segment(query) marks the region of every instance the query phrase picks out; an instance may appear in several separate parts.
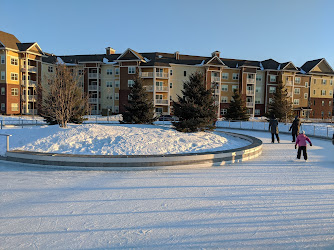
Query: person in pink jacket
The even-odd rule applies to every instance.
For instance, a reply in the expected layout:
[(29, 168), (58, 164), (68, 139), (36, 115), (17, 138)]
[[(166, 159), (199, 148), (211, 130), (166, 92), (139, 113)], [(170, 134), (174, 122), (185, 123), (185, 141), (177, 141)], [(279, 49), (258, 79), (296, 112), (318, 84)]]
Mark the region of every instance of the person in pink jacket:
[(305, 135), (305, 131), (301, 131), (303, 132), (297, 136), (295, 147), (297, 150), (297, 144), (298, 146), (297, 158), (300, 159), (301, 155), (301, 151), (303, 151), (303, 155), (306, 162), (307, 158), (307, 143), (308, 141), (311, 147), (312, 145), (311, 140)]

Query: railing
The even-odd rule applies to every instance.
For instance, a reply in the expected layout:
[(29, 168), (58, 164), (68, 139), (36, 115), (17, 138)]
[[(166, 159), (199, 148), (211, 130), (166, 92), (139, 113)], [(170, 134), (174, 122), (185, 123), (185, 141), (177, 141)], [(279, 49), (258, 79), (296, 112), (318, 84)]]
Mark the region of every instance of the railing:
[[(28, 81), (28, 86), (31, 87), (37, 87), (37, 81), (29, 80)], [(25, 82), (27, 82), (25, 80), (21, 80), (21, 85), (25, 86)]]
[(89, 98), (89, 102), (92, 103), (97, 103), (97, 98)]
[(246, 102), (246, 107), (253, 107), (254, 106), (254, 102)]
[(255, 84), (255, 79), (253, 79), (247, 78), (247, 83), (254, 84)]
[(293, 85), (293, 81), (289, 80), (287, 80), (285, 86), (292, 86)]
[(254, 95), (254, 90), (247, 90), (246, 93), (246, 95)]
[[(0, 134), (0, 136), (6, 136), (7, 137), (6, 140), (6, 150), (8, 153), (9, 149), (9, 137), (13, 135), (7, 134)], [(2, 128), (2, 123), (1, 125), (1, 130)]]
[(153, 78), (153, 72), (141, 72), (141, 77), (148, 77)]
[(164, 86), (156, 86), (156, 91), (168, 91), (168, 87)]
[(37, 110), (35, 109), (28, 109), (27, 112), (24, 113), (26, 114), (33, 115), (31, 114), (37, 115)]
[[(34, 103), (37, 99), (37, 95), (28, 95), (28, 101), (33, 101)], [(26, 101), (26, 96), (24, 95), (22, 95), (22, 100), (25, 101)]]
[(97, 89), (97, 85), (89, 85), (88, 88), (89, 91), (96, 91)]
[(148, 85), (150, 86), (143, 86), (146, 91), (153, 91), (153, 85)]
[(99, 74), (95, 73), (89, 73), (88, 76), (90, 78), (97, 78), (97, 75)]
[(168, 73), (166, 73), (156, 72), (156, 77), (161, 78), (168, 78)]
[[(33, 66), (28, 66), (28, 71), (31, 72), (36, 73), (37, 71), (37, 67)], [(26, 67), (24, 65), (22, 68), (22, 71), (26, 71)]]
[(168, 104), (168, 100), (160, 99), (156, 99), (155, 102), (157, 104)]
[(220, 82), (220, 77), (212, 77), (212, 81), (215, 82)]

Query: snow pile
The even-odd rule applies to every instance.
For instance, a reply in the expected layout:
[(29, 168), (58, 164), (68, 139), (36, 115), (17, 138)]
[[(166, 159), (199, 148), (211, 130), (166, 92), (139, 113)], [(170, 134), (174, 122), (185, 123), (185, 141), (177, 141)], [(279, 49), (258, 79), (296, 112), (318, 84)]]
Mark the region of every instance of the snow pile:
[[(221, 134), (210, 132), (188, 133), (180, 133), (168, 127), (149, 125), (122, 125), (118, 124), (108, 125), (86, 124), (82, 125), (71, 125), (66, 129), (62, 129), (57, 126), (29, 127), (21, 129), (4, 129), (2, 133), (10, 134), (14, 135), (10, 138), (10, 150), (16, 149), (29, 151), (58, 153), (96, 155), (146, 155), (167, 154), (190, 153), (196, 153), (212, 151), (217, 151), (237, 148), (249, 145), (248, 141), (229, 136), (224, 134), (224, 138)], [(0, 150), (0, 154), (4, 155), (5, 151), (5, 145)]]

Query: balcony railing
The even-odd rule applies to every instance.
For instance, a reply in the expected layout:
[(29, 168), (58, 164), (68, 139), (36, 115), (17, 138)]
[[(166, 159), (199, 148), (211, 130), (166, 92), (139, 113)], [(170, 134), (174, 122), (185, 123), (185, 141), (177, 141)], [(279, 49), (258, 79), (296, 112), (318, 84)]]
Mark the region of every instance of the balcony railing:
[(153, 78), (153, 72), (141, 72), (141, 77), (146, 77)]
[[(28, 101), (33, 102), (35, 102), (37, 99), (37, 95), (28, 95)], [(26, 99), (26, 96), (24, 95), (22, 95), (22, 99), (25, 103)]]
[(251, 84), (255, 84), (255, 79), (247, 78), (247, 83)]
[(293, 85), (293, 81), (289, 80), (286, 81), (286, 86), (292, 86)]
[[(37, 67), (33, 66), (28, 66), (28, 72), (38, 73), (37, 72)], [(26, 67), (24, 65), (21, 70), (24, 71), (26, 71)]]
[(212, 77), (212, 81), (215, 82), (220, 82), (220, 77)]
[[(37, 81), (29, 80), (28, 81), (28, 87), (37, 87)], [(25, 86), (26, 82), (27, 81), (23, 80), (21, 81), (21, 85)]]
[(168, 78), (168, 73), (156, 72), (156, 77), (159, 78)]
[(168, 104), (168, 100), (160, 99), (156, 99), (155, 102), (157, 104)]
[(254, 106), (254, 102), (246, 102), (246, 107), (253, 107)]
[(90, 78), (97, 78), (97, 75), (99, 74), (95, 73), (89, 73), (88, 76)]
[(254, 95), (254, 90), (247, 90), (246, 93), (246, 95)]
[(144, 87), (146, 91), (152, 92), (153, 90), (153, 85), (148, 85), (150, 86), (142, 86)]
[(168, 87), (164, 86), (156, 86), (156, 91), (167, 91), (168, 93)]
[(89, 85), (88, 88), (89, 91), (97, 91), (97, 85)]
[(92, 103), (97, 103), (97, 98), (89, 98), (89, 102)]

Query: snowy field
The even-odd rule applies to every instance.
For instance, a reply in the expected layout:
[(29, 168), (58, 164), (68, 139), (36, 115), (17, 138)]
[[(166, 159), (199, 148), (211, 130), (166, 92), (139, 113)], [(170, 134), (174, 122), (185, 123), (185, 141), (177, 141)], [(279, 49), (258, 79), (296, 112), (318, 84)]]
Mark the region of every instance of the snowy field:
[(0, 249), (127, 249), (131, 248), (152, 249), (218, 248), (223, 249), (334, 249), (334, 147), (329, 140), (324, 140), (311, 138), (314, 146), (309, 148), (309, 162), (295, 160), (296, 152), (289, 135), (281, 134), (281, 143), (270, 144), (270, 133), (230, 130), (258, 137), (264, 142), (262, 155), (255, 159), (235, 165), (202, 169), (117, 172), (109, 171), (64, 171), (39, 168), (33, 165), (6, 162), (0, 161)]
[[(110, 124), (106, 125), (92, 124), (77, 125), (71, 124), (66, 129), (62, 129), (58, 125), (48, 126), (30, 126), (11, 128), (6, 128), (0, 131), (0, 134), (10, 134), (10, 150), (16, 149), (30, 151), (75, 154), (98, 155), (146, 155), (167, 154), (190, 153), (197, 153), (211, 151), (218, 151), (243, 147), (251, 144), (248, 141), (223, 134), (218, 134), (214, 132), (186, 133), (181, 133), (167, 126), (143, 125), (130, 125)], [(5, 155), (6, 146), (6, 137), (0, 135), (0, 155)]]

